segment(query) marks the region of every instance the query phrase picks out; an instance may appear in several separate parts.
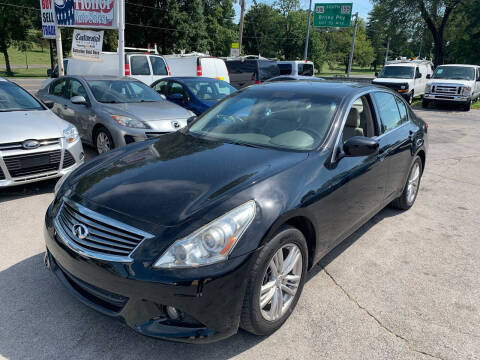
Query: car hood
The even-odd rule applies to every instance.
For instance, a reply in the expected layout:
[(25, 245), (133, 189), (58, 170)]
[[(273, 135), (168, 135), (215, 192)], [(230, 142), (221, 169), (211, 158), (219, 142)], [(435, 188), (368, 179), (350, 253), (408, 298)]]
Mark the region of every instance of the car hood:
[(432, 79), (426, 84), (430, 85), (439, 84), (449, 84), (461, 86), (469, 86), (473, 87), (474, 85), (474, 81), (472, 80), (467, 80), (449, 79)]
[(157, 102), (124, 103), (114, 104), (101, 104), (106, 107), (103, 108), (112, 114), (130, 116), (141, 120), (148, 121), (164, 120), (185, 119), (189, 118), (191, 115), (189, 111), (180, 106), (168, 101), (159, 101)]
[(376, 84), (391, 83), (397, 84), (410, 83), (408, 82), (414, 79), (408, 79), (390, 78), (377, 78), (372, 81)]
[(73, 195), (85, 203), (91, 203), (118, 213), (122, 216), (152, 223), (159, 226), (175, 226), (186, 220), (198, 211), (224, 200), (255, 183), (297, 164), (308, 157), (308, 153), (283, 151), (272, 149), (258, 148), (202, 139), (182, 132), (177, 132), (161, 136), (156, 139), (133, 145), (114, 155), (106, 156), (104, 160), (77, 172), (69, 180), (69, 185)]
[(49, 110), (41, 110), (37, 111), (24, 111), (0, 112), (0, 143), (18, 142), (29, 139), (35, 139), (37, 140), (55, 138), (59, 138), (63, 136), (63, 130), (68, 127), (69, 124), (59, 118)]

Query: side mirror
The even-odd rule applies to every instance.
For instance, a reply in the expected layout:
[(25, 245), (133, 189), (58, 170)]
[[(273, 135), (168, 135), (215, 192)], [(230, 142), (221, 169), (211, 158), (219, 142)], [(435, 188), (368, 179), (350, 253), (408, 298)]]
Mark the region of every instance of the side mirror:
[(378, 77), (379, 73), (377, 72), (375, 72), (375, 77)]
[(73, 104), (82, 105), (86, 105), (87, 103), (87, 102), (84, 96), (73, 96), (70, 100)]
[(359, 136), (355, 136), (344, 142), (343, 147), (344, 152), (345, 156), (349, 156), (353, 157), (360, 156), (366, 156), (378, 154), (379, 150), (379, 143), (375, 140), (367, 137)]
[(44, 102), (43, 100), (43, 104), (49, 109), (52, 109), (53, 108), (55, 104), (54, 102), (49, 100), (45, 100)]
[(426, 77), (426, 79), (431, 79), (431, 75), (429, 74), (427, 74)]
[(189, 124), (196, 120), (197, 118), (197, 116), (192, 116), (187, 119), (187, 124)]
[(159, 92), (160, 97), (164, 100), (167, 100), (166, 96), (164, 94), (160, 93)]
[(416, 73), (415, 79), (416, 78), (417, 79), (422, 77), (422, 74), (420, 73)]
[(183, 101), (184, 99), (184, 95), (181, 93), (177, 93), (170, 95), (170, 97), (172, 100)]

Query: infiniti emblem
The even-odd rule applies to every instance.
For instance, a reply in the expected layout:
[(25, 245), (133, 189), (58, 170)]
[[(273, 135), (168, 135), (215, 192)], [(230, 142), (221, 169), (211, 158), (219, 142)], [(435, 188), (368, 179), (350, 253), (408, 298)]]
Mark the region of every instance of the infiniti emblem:
[(25, 140), (22, 144), (23, 148), (26, 149), (35, 149), (39, 147), (40, 146), (40, 142), (36, 140)]
[(81, 224), (75, 224), (74, 226), (73, 224), (72, 230), (73, 234), (80, 239), (84, 239), (88, 236), (89, 232), (87, 227)]

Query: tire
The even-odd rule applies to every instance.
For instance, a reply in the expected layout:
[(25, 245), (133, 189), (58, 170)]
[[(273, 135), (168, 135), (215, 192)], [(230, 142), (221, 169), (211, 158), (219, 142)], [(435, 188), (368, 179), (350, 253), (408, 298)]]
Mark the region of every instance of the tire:
[[(391, 203), (392, 207), (402, 210), (406, 210), (410, 209), (413, 205), (416, 199), (420, 185), (421, 179), (423, 173), (422, 162), (420, 158), (416, 155), (414, 162), (410, 168), (407, 180), (401, 195)], [(414, 194), (411, 193), (412, 189), (411, 186), (413, 185)], [(418, 169), (418, 175), (413, 175), (416, 173), (416, 169)], [(416, 185), (411, 182), (415, 180)]]
[(114, 143), (113, 138), (108, 130), (104, 127), (100, 127), (95, 131), (94, 138), (94, 143), (96, 150), (98, 154), (102, 154), (116, 147)]
[(407, 100), (407, 101), (410, 106), (413, 102), (414, 94), (414, 92), (413, 89), (409, 96)]
[[(247, 286), (241, 316), (240, 327), (249, 332), (256, 335), (270, 335), (282, 326), (294, 309), (301, 294), (307, 273), (308, 257), (307, 243), (303, 234), (296, 228), (289, 226), (282, 226), (268, 243), (263, 246), (251, 268)], [(277, 264), (278, 254), (285, 256), (284, 260), (288, 260), (288, 253), (296, 258), (300, 255), (301, 263), (296, 262), (292, 270), (283, 274), (281, 278), (275, 281), (271, 265)], [(296, 291), (293, 295), (289, 292), (283, 292), (279, 286), (288, 285), (290, 290), (293, 285), (293, 279), (298, 277)], [(278, 294), (282, 294), (283, 308), (274, 306), (275, 299), (279, 299)], [(266, 291), (264, 296), (265, 304), (261, 309), (260, 292), (263, 286)], [(286, 274), (290, 279), (286, 280)], [(279, 312), (274, 309), (281, 309)], [(273, 287), (268, 285), (273, 283)]]
[(422, 108), (428, 108), (430, 102), (427, 100), (423, 99), (422, 102)]
[(463, 110), (468, 112), (469, 111), (471, 110), (472, 100), (470, 100), (465, 104), (463, 106)]

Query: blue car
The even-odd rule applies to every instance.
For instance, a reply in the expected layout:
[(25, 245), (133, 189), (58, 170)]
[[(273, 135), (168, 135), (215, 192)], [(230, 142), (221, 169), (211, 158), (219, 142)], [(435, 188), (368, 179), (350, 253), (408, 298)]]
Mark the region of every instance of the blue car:
[(151, 87), (160, 94), (165, 96), (167, 100), (171, 101), (193, 112), (197, 115), (200, 115), (225, 97), (238, 90), (225, 81), (212, 78), (202, 77), (169, 77), (158, 80), (152, 83)]

